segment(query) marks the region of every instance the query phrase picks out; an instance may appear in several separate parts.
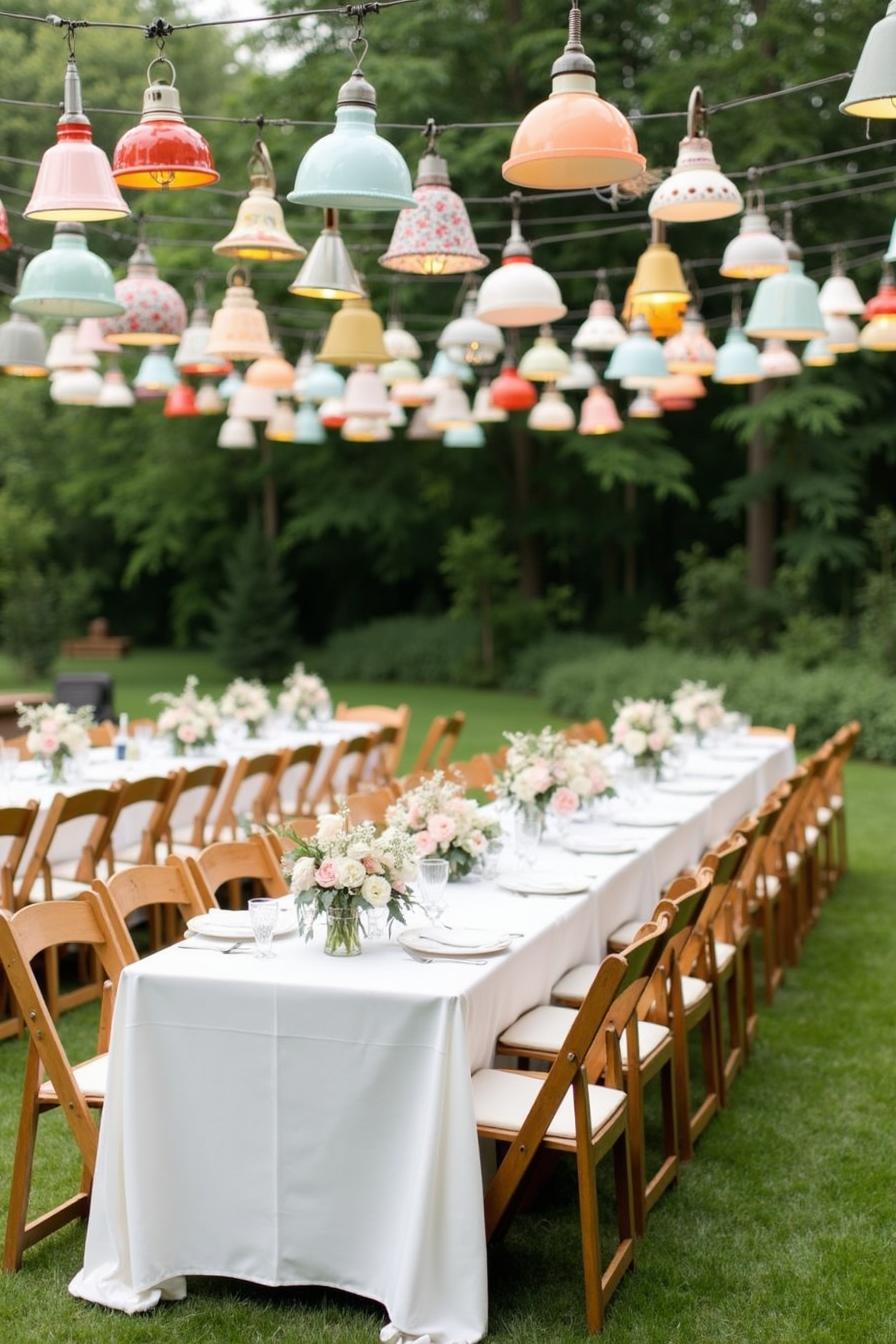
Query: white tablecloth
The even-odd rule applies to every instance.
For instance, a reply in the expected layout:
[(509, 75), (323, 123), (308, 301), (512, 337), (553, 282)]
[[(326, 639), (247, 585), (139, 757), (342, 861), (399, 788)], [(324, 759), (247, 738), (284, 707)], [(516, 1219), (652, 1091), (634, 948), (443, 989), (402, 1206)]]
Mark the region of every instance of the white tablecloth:
[(343, 961), (325, 957), (319, 938), (308, 946), (293, 935), (277, 942), (275, 961), (171, 948), (127, 969), (121, 982), (112, 1034), (108, 1086), (83, 1268), (70, 1285), (73, 1295), (132, 1313), (186, 1293), (184, 1275), (222, 1275), (265, 1284), (321, 1284), (382, 1302), (392, 1323), (410, 1336), (427, 1333), (435, 1344), (474, 1344), (487, 1330), (487, 1277), (481, 1175), (470, 1087), (471, 1072), (492, 1062), (496, 1036), (522, 1012), (548, 1000), (555, 980), (574, 964), (603, 955), (607, 937), (623, 920), (650, 915), (662, 882), (695, 860), (794, 767), (793, 747), (779, 739), (756, 746), (763, 759), (742, 760), (712, 798), (659, 795), (650, 806), (684, 818), (673, 830), (632, 829), (640, 851), (623, 857), (574, 856), (549, 847), (542, 860), (589, 876), (590, 890), (582, 896), (520, 898), (484, 882), (468, 881), (451, 887), (448, 922), (523, 934), (506, 955), (483, 966), (413, 963), (394, 942), (368, 942), (361, 957)]

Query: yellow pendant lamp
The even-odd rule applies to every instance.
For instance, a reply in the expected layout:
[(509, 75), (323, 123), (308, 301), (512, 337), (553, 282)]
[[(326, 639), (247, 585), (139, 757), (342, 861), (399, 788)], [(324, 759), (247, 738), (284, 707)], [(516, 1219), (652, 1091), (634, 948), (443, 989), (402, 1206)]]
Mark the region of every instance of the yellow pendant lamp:
[(639, 315), (646, 317), (655, 339), (677, 334), (682, 328), (684, 316), (691, 297), (678, 257), (665, 240), (665, 223), (655, 219), (652, 225), (651, 241), (639, 259), (623, 313), (624, 321)]
[(345, 300), (332, 317), (318, 358), (325, 363), (344, 366), (353, 366), (357, 364), (382, 364), (388, 362), (389, 356), (384, 343), (382, 322), (371, 306), (368, 297)]

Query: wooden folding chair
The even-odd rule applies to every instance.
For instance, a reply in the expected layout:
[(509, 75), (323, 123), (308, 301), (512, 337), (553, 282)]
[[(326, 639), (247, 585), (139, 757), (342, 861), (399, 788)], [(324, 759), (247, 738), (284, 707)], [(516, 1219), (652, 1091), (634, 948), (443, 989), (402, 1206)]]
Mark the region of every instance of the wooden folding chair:
[(287, 760), (279, 781), (268, 818), (270, 824), (281, 824), (286, 816), (300, 815), (307, 810), (309, 794), (313, 778), (321, 756), (321, 744), (312, 743), (286, 750)]
[(4, 740), (3, 746), (17, 750), (21, 761), (28, 761), (33, 759), (33, 754), (27, 746), (27, 742), (28, 734), (24, 734)]
[(456, 711), (450, 716), (435, 716), (428, 730), (414, 766), (415, 771), (425, 771), (435, 769), (445, 769), (449, 762), (458, 738), (465, 724), (466, 716), (462, 711)]
[(756, 1002), (753, 945), (756, 934), (760, 929), (764, 942), (770, 942), (772, 961), (766, 963), (766, 985), (774, 963), (775, 914), (773, 909), (776, 894), (781, 889), (777, 879), (765, 875), (765, 852), (772, 829), (783, 805), (784, 796), (780, 791), (771, 794), (756, 813), (740, 822), (736, 829), (748, 836), (748, 849), (737, 878), (737, 886), (740, 909), (737, 918), (737, 941), (743, 957), (743, 994), (744, 1044), (745, 1054), (749, 1055), (758, 1024)]
[[(0, 957), (30, 1036), (25, 1068), (23, 1095), (12, 1174), (4, 1254), (4, 1270), (14, 1272), (21, 1268), (24, 1250), (75, 1219), (86, 1219), (96, 1158), (98, 1132), (90, 1112), (102, 1107), (105, 1095), (106, 1063), (114, 991), (125, 962), (117, 939), (93, 893), (88, 892), (80, 899), (63, 903), (50, 901), (24, 909), (13, 915), (0, 910)], [(32, 968), (33, 959), (42, 954), (46, 958), (68, 944), (86, 945), (102, 967), (105, 978), (96, 1057), (72, 1067), (57, 1033), (50, 1004), (41, 992)], [(80, 1151), (83, 1165), (80, 1191), (73, 1198), (29, 1222), (28, 1207), (39, 1116), (59, 1107)]]
[(289, 754), (288, 749), (239, 759), (234, 766), (215, 818), (212, 834), (212, 842), (227, 838), (236, 839), (244, 823), (264, 826), (273, 807), (282, 775), (286, 767)]
[[(159, 863), (159, 850), (168, 832), (171, 818), (184, 777), (184, 771), (176, 771), (164, 776), (149, 776), (133, 781), (122, 780), (118, 782), (120, 790), (119, 805), (107, 852), (111, 870), (116, 871), (127, 866)], [(148, 808), (139, 840), (127, 843), (120, 840), (127, 828), (129, 811), (136, 807)]]
[[(107, 852), (120, 801), (120, 785), (114, 784), (107, 788), (87, 790), (73, 795), (56, 794), (35, 843), (16, 898), (16, 907), (41, 902), (75, 899), (99, 874), (100, 862)], [(102, 987), (101, 982), (90, 975), (87, 960), (81, 958), (80, 979), (88, 981), (71, 990), (59, 993), (59, 949), (52, 945), (47, 951), (45, 972), (47, 1000), (54, 1019), (63, 1012), (99, 997)], [(59, 850), (71, 843), (69, 825), (87, 823), (92, 818), (93, 822), (76, 858), (59, 858)]]
[(844, 767), (852, 754), (862, 726), (855, 721), (845, 725), (835, 733), (830, 742), (831, 752), (823, 777), (823, 796), (820, 800), (816, 815), (816, 822), (826, 840), (825, 850), (828, 888), (832, 890), (837, 880), (845, 874), (847, 865), (847, 845), (845, 815)]
[[(806, 836), (801, 824), (806, 812), (806, 800), (813, 786), (814, 770), (801, 764), (786, 781), (789, 790), (768, 841), (765, 852), (766, 862), (763, 886), (767, 897), (770, 890), (778, 893), (771, 906), (777, 912), (777, 946), (763, 946), (766, 957), (766, 998), (770, 1004), (783, 976), (784, 964), (796, 965), (799, 959), (800, 943), (808, 924), (811, 901)], [(778, 958), (769, 975), (769, 953)], [(775, 882), (769, 884), (769, 877), (776, 878)]]
[(221, 789), (227, 770), (226, 762), (220, 762), (181, 771), (175, 803), (164, 838), (169, 851), (183, 855), (203, 849), (208, 842), (207, 832), (210, 814)]
[(586, 722), (582, 722), (571, 725), (562, 731), (565, 738), (571, 741), (583, 741), (592, 742), (598, 745), (606, 745), (610, 739), (602, 719), (596, 718)]
[(399, 732), (395, 727), (387, 726), (378, 730), (372, 735), (373, 739), (369, 750), (360, 782), (361, 788), (376, 789), (390, 784), (394, 776), (392, 764), (395, 758), (395, 746)]
[(218, 891), (227, 885), (230, 908), (239, 908), (240, 885), (245, 881), (252, 881), (270, 898), (288, 895), (289, 887), (282, 872), (280, 861), (281, 853), (275, 837), (257, 832), (244, 840), (213, 843), (196, 856), (189, 856), (185, 861), (173, 856), (168, 862), (173, 865), (185, 863), (191, 882), (200, 893), (207, 909), (218, 905)]
[[(635, 1237), (629, 1145), (628, 1102), (623, 1089), (618, 1034), (610, 1015), (617, 992), (627, 970), (625, 959), (613, 954), (604, 960), (546, 1076), (527, 1071), (484, 1069), (473, 1075), (473, 1100), (478, 1134), (502, 1144), (504, 1155), (485, 1191), (486, 1236), (491, 1240), (501, 1234), (520, 1201), (526, 1183), (537, 1177), (558, 1152), (576, 1157), (587, 1323), (590, 1333), (602, 1330), (606, 1305), (633, 1260)], [(614, 1159), (619, 1243), (606, 1269), (602, 1269), (595, 1167), (611, 1151)], [(594, 1080), (605, 1075), (607, 1086), (597, 1086)]]
[(361, 792), (349, 795), (346, 800), (350, 821), (352, 825), (367, 821), (383, 827), (386, 823), (387, 809), (395, 803), (395, 796), (391, 788), (386, 787), (368, 792)]
[(387, 764), (389, 778), (396, 775), (399, 769), (408, 731), (411, 715), (410, 707), (405, 702), (393, 708), (380, 705), (368, 705), (349, 707), (344, 701), (337, 705), (334, 717), (338, 721), (350, 721), (375, 723), (382, 728), (392, 728), (396, 730), (396, 735), (392, 742), (391, 757)]
[(114, 743), (117, 730), (115, 725), (110, 720), (93, 726), (88, 729), (88, 736), (91, 747), (111, 747)]
[(757, 725), (751, 726), (749, 731), (751, 735), (758, 736), (781, 736), (785, 737), (792, 742), (796, 742), (796, 725), (792, 723), (782, 729), (778, 727)]
[(358, 792), (368, 755), (373, 745), (374, 734), (367, 734), (333, 744), (325, 768), (319, 772), (320, 779), (313, 784), (313, 793), (308, 802), (309, 809), (315, 814), (336, 810), (340, 799)]
[(445, 772), (448, 778), (462, 784), (466, 790), (477, 790), (483, 792), (491, 788), (495, 780), (495, 771), (491, 758), (486, 753), (480, 753), (466, 761), (450, 763)]
[(179, 938), (188, 919), (206, 912), (207, 906), (203, 896), (191, 880), (182, 860), (175, 860), (174, 865), (136, 865), (116, 873), (106, 880), (95, 879), (92, 888), (114, 932), (125, 962), (132, 962), (139, 958), (128, 923), (138, 914), (144, 914), (157, 924), (166, 926), (171, 930), (170, 943)]
[[(0, 808), (0, 842), (7, 842), (0, 872), (0, 907), (14, 914), (15, 906), (14, 885), (19, 866), (38, 813), (38, 803), (31, 801), (22, 806)], [(0, 1040), (21, 1034), (22, 1023), (15, 1008), (6, 978), (0, 973)]]

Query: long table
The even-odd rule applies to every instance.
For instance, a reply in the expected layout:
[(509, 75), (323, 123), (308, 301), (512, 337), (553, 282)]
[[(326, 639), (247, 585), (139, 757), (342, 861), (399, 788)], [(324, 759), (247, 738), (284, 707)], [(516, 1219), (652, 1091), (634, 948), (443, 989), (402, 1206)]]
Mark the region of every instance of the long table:
[(586, 895), (521, 898), (485, 881), (467, 880), (449, 887), (448, 923), (515, 933), (512, 950), (482, 966), (415, 962), (392, 940), (368, 941), (360, 957), (342, 961), (324, 956), (321, 937), (306, 945), (295, 935), (276, 941), (273, 961), (172, 947), (126, 969), (119, 989), (110, 1050), (107, 1092), (83, 1267), (69, 1287), (74, 1295), (132, 1314), (185, 1295), (189, 1275), (227, 1276), (266, 1285), (324, 1285), (382, 1302), (394, 1327), (410, 1339), (426, 1334), (434, 1344), (475, 1344), (487, 1330), (487, 1270), (480, 1159), (473, 1114), (470, 1072), (492, 1063), (497, 1035), (527, 1008), (550, 1000), (551, 986), (571, 966), (603, 955), (608, 935), (627, 919), (648, 917), (663, 883), (697, 858), (794, 768), (793, 746), (784, 739), (749, 739), (732, 759), (730, 779), (717, 779), (712, 796), (657, 795), (642, 806), (640, 821), (660, 808), (672, 827), (630, 829), (639, 849), (628, 856), (576, 856), (546, 845), (540, 863), (589, 876)]

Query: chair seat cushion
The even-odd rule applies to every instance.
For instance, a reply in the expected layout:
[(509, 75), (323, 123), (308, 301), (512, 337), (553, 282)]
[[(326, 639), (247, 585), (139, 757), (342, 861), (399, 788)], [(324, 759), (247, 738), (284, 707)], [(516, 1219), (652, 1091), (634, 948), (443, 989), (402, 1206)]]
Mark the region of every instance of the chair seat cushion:
[(844, 799), (842, 795), (832, 795), (829, 801), (832, 809), (835, 813), (841, 811), (844, 805)]
[(593, 963), (588, 963), (577, 966), (569, 971), (557, 981), (552, 990), (553, 997), (581, 1003), (584, 999), (599, 969), (598, 965)]
[(780, 895), (781, 887), (780, 879), (775, 874), (759, 874), (757, 877), (757, 887), (760, 893), (770, 900), (774, 900)]
[(550, 1005), (542, 1005), (526, 1012), (499, 1036), (499, 1046), (504, 1050), (536, 1051), (557, 1054), (576, 1016), (576, 1008)]
[(808, 823), (805, 827), (805, 832), (806, 842), (809, 847), (814, 847), (817, 843), (820, 833), (818, 828)]
[[(483, 1069), (473, 1076), (472, 1082), (475, 1118), (477, 1126), (517, 1133), (535, 1102), (544, 1082), (532, 1074), (507, 1072), (493, 1069)], [(593, 1137), (622, 1111), (626, 1103), (625, 1092), (590, 1084), (588, 1088)], [(569, 1089), (547, 1130), (548, 1137), (569, 1140), (575, 1139), (575, 1123), (573, 1097)]]
[(798, 853), (794, 851), (788, 851), (786, 855), (787, 868), (790, 873), (794, 874), (798, 872), (802, 863), (802, 856)]
[(688, 976), (681, 976), (683, 1002), (685, 1011), (689, 1011), (703, 1000), (710, 992), (710, 983), (699, 978)]
[(640, 919), (634, 919), (625, 923), (615, 930), (608, 938), (608, 944), (611, 949), (628, 947), (642, 927), (645, 921)]
[[(638, 1021), (638, 1042), (639, 1062), (643, 1063), (658, 1049), (666, 1044), (671, 1038), (671, 1033), (667, 1027), (648, 1021)], [(623, 1033), (620, 1042), (620, 1050), (623, 1066), (627, 1067), (628, 1060), (627, 1049), (627, 1033)]]
[[(83, 1095), (105, 1097), (108, 1062), (108, 1054), (103, 1054), (74, 1067), (73, 1072), (76, 1081)], [(39, 1094), (42, 1100), (53, 1100), (56, 1096), (56, 1089), (51, 1080), (47, 1079), (40, 1087)]]
[(715, 947), (716, 967), (718, 972), (724, 972), (733, 961), (736, 953), (736, 948), (734, 945), (720, 941), (715, 941)]
[[(59, 876), (54, 873), (52, 877), (52, 898), (58, 900), (69, 900), (77, 898), (86, 890), (90, 890), (90, 882), (79, 882)], [(35, 882), (28, 896), (29, 903), (40, 903), (46, 899), (42, 877), (39, 877)]]
[(817, 810), (817, 822), (820, 827), (825, 827), (830, 823), (834, 815), (831, 808), (824, 806), (820, 806)]

